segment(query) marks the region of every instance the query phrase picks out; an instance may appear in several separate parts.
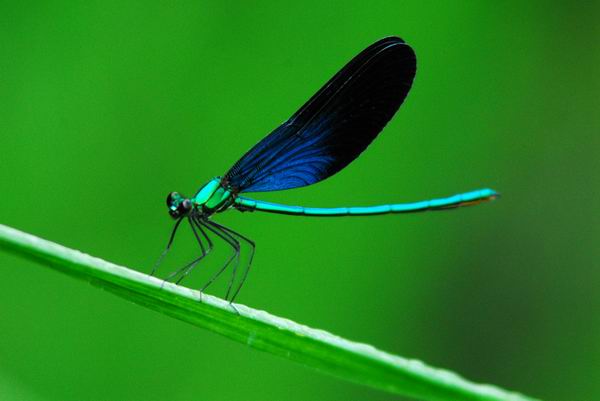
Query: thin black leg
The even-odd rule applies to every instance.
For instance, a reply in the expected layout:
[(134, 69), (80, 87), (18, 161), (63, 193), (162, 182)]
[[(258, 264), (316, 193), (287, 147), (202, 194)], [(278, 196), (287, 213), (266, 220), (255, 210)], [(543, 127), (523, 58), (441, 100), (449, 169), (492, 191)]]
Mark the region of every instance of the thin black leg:
[(196, 227), (198, 228), (203, 236), (206, 240), (208, 244), (208, 248), (211, 249), (213, 248), (213, 244), (210, 238), (206, 233), (202, 227), (201, 221), (200, 217), (196, 216), (194, 217), (193, 217)]
[[(202, 228), (202, 226), (195, 220), (197, 219), (191, 218), (194, 219), (189, 222), (194, 224), (192, 224), (192, 229), (198, 241), (201, 245), (202, 252), (202, 256), (198, 262), (212, 251), (213, 247), (213, 243), (206, 233)], [(182, 280), (192, 271), (196, 264), (191, 264), (183, 273), (179, 279), (175, 283), (179, 285)], [(196, 228), (199, 230), (202, 236), (206, 241), (208, 245), (205, 251), (201, 241), (199, 236), (196, 230)]]
[[(231, 241), (235, 243), (238, 249), (238, 257), (233, 267), (231, 277), (228, 284), (227, 291), (225, 296), (225, 300), (228, 300), (237, 274), (237, 269), (240, 262), (239, 251), (241, 247), (239, 241), (226, 230), (223, 230), (222, 226), (216, 223), (208, 221), (206, 223), (216, 229), (220, 229), (221, 233), (225, 235)], [(229, 303), (232, 303), (231, 299)]]
[(233, 303), (233, 302), (240, 291), (242, 287), (245, 282), (252, 264), (253, 259), (255, 252), (256, 246), (254, 241), (239, 233), (238, 233), (231, 229), (214, 222), (211, 223), (215, 225), (221, 229), (245, 241), (251, 248), (250, 256), (246, 265), (244, 273), (241, 280), (231, 298), (230, 302)]
[(173, 278), (181, 274), (181, 277), (175, 282), (178, 284), (191, 272), (198, 262), (206, 256), (210, 250), (212, 245), (212, 241), (208, 240), (209, 248), (210, 249), (206, 250), (198, 233), (194, 225), (194, 221), (192, 216), (188, 216), (188, 221), (201, 250), (201, 256), (195, 259), (191, 262), (173, 272), (166, 277), (164, 281), (169, 281)]
[(206, 254), (204, 246), (202, 243), (200, 236), (199, 236), (194, 224), (194, 221), (192, 216), (188, 216), (188, 221), (192, 230), (193, 233), (201, 249), (202, 254)]
[(224, 234), (219, 228), (211, 226), (205, 222), (201, 222), (202, 225), (209, 230), (221, 238), (233, 248), (234, 252), (230, 257), (222, 268), (214, 274), (211, 278), (200, 290), (201, 293), (205, 291), (225, 270), (229, 265), (235, 258), (239, 258), (240, 249), (239, 244), (231, 240), (229, 235)]
[[(164, 280), (164, 282), (167, 282), (174, 277), (178, 275), (183, 273), (185, 275), (183, 277), (189, 273), (196, 265), (198, 263), (208, 254), (206, 253), (207, 254), (203, 254), (189, 263), (185, 265), (179, 269), (173, 272), (167, 276)], [(178, 284), (181, 280), (181, 278), (175, 283)]]
[(180, 224), (183, 219), (183, 217), (178, 220), (177, 221), (171, 233), (167, 246), (158, 259), (154, 265), (150, 274), (150, 277), (154, 275), (158, 267), (170, 249), (175, 237), (176, 232)]
[(186, 269), (185, 266), (182, 274), (182, 269), (180, 269), (176, 272), (168, 277), (167, 280), (179, 274), (181, 274), (180, 278), (175, 282), (178, 286), (185, 277), (192, 271), (199, 261), (205, 257), (212, 249), (212, 241), (208, 237), (201, 227), (198, 227), (201, 233), (207, 242), (208, 246), (206, 250), (199, 235), (195, 225), (196, 223), (194, 217), (190, 216), (188, 220), (195, 237), (201, 249), (201, 256), (193, 263), (186, 265)]

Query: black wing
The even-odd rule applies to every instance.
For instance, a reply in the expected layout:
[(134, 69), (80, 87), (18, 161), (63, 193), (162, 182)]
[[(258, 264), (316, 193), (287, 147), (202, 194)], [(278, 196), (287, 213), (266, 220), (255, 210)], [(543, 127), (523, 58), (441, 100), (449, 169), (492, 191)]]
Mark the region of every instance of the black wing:
[(416, 59), (413, 50), (401, 38), (389, 37), (380, 40), (362, 51), (331, 79), (297, 112), (288, 120), (248, 151), (225, 175), (225, 182), (237, 192), (256, 192), (289, 189), (313, 184), (333, 175), (354, 160), (373, 140), (397, 111), (410, 89), (416, 70)]

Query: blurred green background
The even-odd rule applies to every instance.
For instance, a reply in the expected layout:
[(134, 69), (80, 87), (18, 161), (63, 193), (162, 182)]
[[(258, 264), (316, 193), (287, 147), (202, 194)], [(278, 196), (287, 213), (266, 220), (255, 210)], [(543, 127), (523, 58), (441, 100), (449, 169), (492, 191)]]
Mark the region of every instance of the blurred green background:
[[(110, 2), (20, 2), (0, 5), (0, 222), (147, 273), (162, 250), (173, 225), (163, 200), (173, 189), (189, 195), (213, 176), (222, 174), (250, 147), (289, 116), (355, 54), (382, 36), (399, 35), (414, 47), (419, 63), (414, 86), (401, 110), (365, 154), (334, 178), (308, 188), (256, 196), (262, 199), (312, 206), (362, 205), (419, 200), (489, 186), (503, 193), (501, 201), (453, 212), (367, 218), (315, 219), (231, 212), (217, 216), (219, 221), (253, 238), (259, 244), (254, 266), (239, 302), (402, 355), (456, 371), (473, 380), (493, 383), (549, 400), (591, 400), (600, 398), (599, 141), (599, 11), (595, 2), (345, 2)], [(8, 254), (0, 253), (0, 400), (299, 400), (398, 399), (390, 395), (338, 380), (145, 309), (63, 275)], [(163, 276), (198, 253), (189, 230), (183, 230), (161, 272)], [(198, 288), (222, 262), (228, 249), (222, 245), (186, 284)], [(224, 283), (211, 292), (222, 297)]]

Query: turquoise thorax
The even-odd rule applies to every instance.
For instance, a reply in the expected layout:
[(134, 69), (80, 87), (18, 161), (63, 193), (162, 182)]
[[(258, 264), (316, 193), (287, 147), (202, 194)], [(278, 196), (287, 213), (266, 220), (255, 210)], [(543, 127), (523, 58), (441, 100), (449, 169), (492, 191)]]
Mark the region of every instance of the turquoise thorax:
[(202, 209), (205, 212), (219, 212), (224, 210), (230, 206), (233, 200), (232, 192), (221, 185), (221, 177), (215, 177), (199, 190), (192, 200), (195, 206)]

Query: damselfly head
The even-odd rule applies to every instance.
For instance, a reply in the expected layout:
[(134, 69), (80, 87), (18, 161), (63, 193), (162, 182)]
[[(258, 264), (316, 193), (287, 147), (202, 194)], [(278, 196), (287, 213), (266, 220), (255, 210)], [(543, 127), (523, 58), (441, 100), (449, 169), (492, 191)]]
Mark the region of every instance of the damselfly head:
[(190, 212), (192, 208), (192, 204), (190, 200), (181, 195), (177, 192), (171, 192), (167, 198), (167, 205), (169, 209), (169, 214), (175, 219), (185, 216)]

